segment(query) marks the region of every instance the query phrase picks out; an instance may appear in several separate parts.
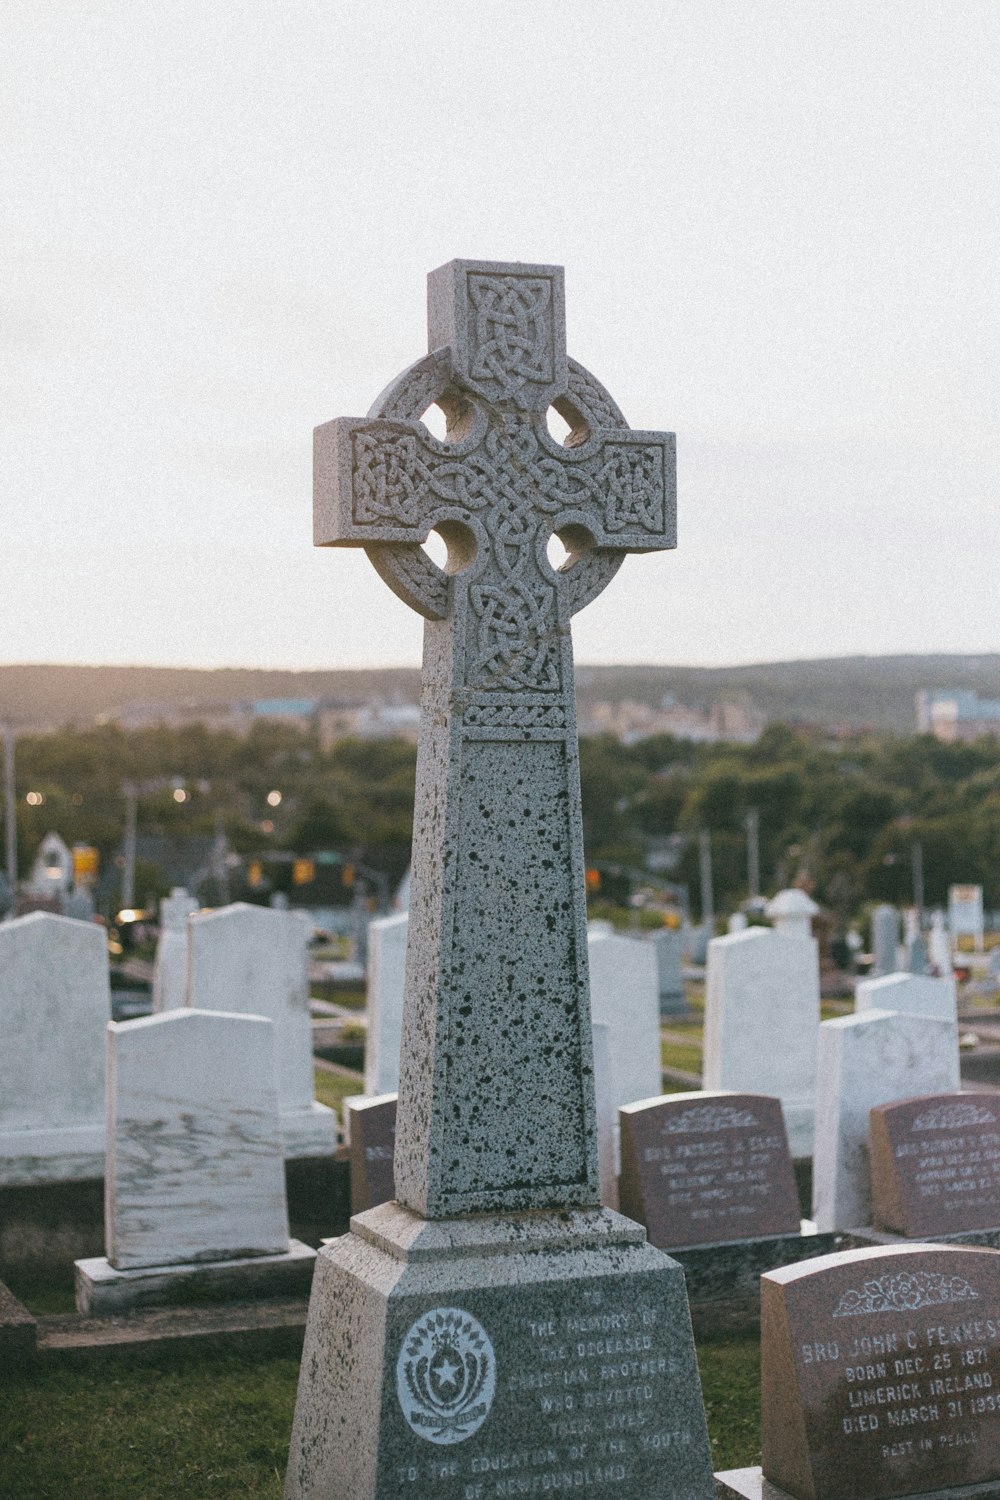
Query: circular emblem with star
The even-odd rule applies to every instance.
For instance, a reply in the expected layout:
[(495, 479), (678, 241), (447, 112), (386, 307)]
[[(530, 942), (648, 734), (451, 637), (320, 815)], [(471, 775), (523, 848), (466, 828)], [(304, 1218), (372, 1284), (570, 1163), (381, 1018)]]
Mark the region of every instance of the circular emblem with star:
[(417, 1435), (437, 1444), (454, 1444), (468, 1439), (483, 1425), (491, 1409), (496, 1389), (495, 1357), (491, 1339), (477, 1319), (459, 1308), (443, 1307), (428, 1311), (413, 1323), (402, 1341), (397, 1363), (397, 1395), (405, 1419)]

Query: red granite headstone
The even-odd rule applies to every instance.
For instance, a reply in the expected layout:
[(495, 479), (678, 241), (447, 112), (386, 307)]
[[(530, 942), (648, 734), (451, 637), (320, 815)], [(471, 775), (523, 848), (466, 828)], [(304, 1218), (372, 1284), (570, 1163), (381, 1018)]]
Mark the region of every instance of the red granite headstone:
[(874, 1226), (910, 1237), (936, 1236), (1000, 1227), (1000, 1097), (994, 1094), (947, 1094), (912, 1098), (870, 1110), (869, 1131)]
[(997, 1480), (1000, 1495), (1000, 1251), (966, 1248), (910, 1245), (845, 1252), (769, 1272), (761, 1278), (762, 1464), (764, 1477), (800, 1500), (877, 1500)]
[(349, 1153), (351, 1176), (351, 1213), (356, 1214), (393, 1199), (395, 1195), (393, 1166), (396, 1120), (397, 1095), (393, 1093), (351, 1101), (347, 1107), (350, 1112), (350, 1138)]
[(621, 1142), (620, 1212), (645, 1224), (650, 1242), (661, 1249), (800, 1233), (800, 1208), (780, 1101), (770, 1096), (724, 1092), (677, 1094), (630, 1104), (620, 1110)]

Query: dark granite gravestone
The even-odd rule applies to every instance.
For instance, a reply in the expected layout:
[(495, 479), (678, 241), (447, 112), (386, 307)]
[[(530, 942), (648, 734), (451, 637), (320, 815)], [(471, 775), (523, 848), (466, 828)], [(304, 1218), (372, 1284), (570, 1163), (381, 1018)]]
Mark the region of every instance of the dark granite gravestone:
[(351, 1181), (351, 1211), (353, 1216), (394, 1198), (393, 1165), (397, 1104), (397, 1094), (390, 1093), (350, 1101), (345, 1105), (350, 1117), (349, 1154)]
[(620, 1211), (645, 1225), (650, 1242), (664, 1249), (712, 1242), (741, 1240), (801, 1232), (799, 1202), (780, 1100), (762, 1095), (716, 1092), (679, 1094), (632, 1104), (621, 1109), (621, 1169), (619, 1199)]
[[(600, 1207), (571, 617), (605, 589), (628, 553), (673, 546), (675, 531), (673, 436), (630, 430), (607, 391), (566, 354), (562, 268), (455, 260), (429, 277), (429, 354), (397, 378), (366, 419), (338, 419), (315, 433), (315, 535), (319, 544), (363, 546), (385, 583), (426, 619), (394, 1171), (396, 1200), (364, 1213), (317, 1257), (286, 1478), (286, 1500), (479, 1500), (580, 1491), (590, 1500), (712, 1500), (714, 1485), (682, 1270), (626, 1218)], [(433, 528), (448, 544), (447, 569), (438, 569), (421, 547)], [(419, 419), (435, 402), (447, 415), (447, 439), (437, 441)], [(563, 446), (552, 439), (545, 418), (551, 404), (571, 428)], [(558, 572), (547, 559), (553, 533), (569, 552)]]
[(925, 1095), (871, 1109), (869, 1119), (869, 1142), (874, 1225), (877, 1229), (894, 1232), (911, 1238), (943, 1236), (975, 1230), (1000, 1228), (1000, 1097), (993, 1093)]
[(850, 1251), (769, 1273), (761, 1279), (762, 1470), (719, 1475), (721, 1496), (790, 1495), (799, 1500), (884, 1500), (897, 1496), (959, 1493), (995, 1497), (1000, 1493), (1000, 1253), (992, 1250), (916, 1245)]

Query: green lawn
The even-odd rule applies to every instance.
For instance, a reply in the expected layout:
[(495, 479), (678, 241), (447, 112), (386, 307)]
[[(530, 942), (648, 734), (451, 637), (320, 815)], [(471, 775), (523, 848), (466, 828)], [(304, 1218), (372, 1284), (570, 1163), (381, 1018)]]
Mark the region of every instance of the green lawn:
[[(281, 1497), (299, 1364), (276, 1342), (274, 1349), (249, 1355), (185, 1348), (145, 1355), (119, 1354), (91, 1364), (11, 1373), (0, 1380), (0, 1488), (5, 1500), (97, 1500), (227, 1500), (231, 1497)], [(715, 1468), (733, 1468), (759, 1461), (758, 1345), (754, 1338), (706, 1342), (698, 1352)]]
[(362, 1075), (351, 1072), (331, 1072), (317, 1067), (314, 1072), (315, 1098), (321, 1103), (337, 1111), (338, 1118), (342, 1118), (342, 1102), (345, 1097), (364, 1093), (364, 1080)]

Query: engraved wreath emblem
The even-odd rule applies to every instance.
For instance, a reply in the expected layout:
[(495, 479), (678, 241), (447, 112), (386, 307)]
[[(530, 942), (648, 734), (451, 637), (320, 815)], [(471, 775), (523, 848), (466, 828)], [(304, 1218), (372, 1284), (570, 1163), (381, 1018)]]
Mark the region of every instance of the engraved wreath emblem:
[(405, 1419), (416, 1434), (436, 1444), (460, 1443), (474, 1434), (488, 1417), (495, 1396), (496, 1376), (495, 1354), (488, 1333), (473, 1316), (459, 1308), (434, 1308), (414, 1322), (404, 1337), (397, 1362), (397, 1396)]
[(939, 1272), (918, 1270), (890, 1274), (865, 1282), (863, 1288), (845, 1291), (833, 1312), (835, 1318), (898, 1311), (909, 1311), (978, 1299), (979, 1294), (965, 1278), (958, 1276), (949, 1277)]

